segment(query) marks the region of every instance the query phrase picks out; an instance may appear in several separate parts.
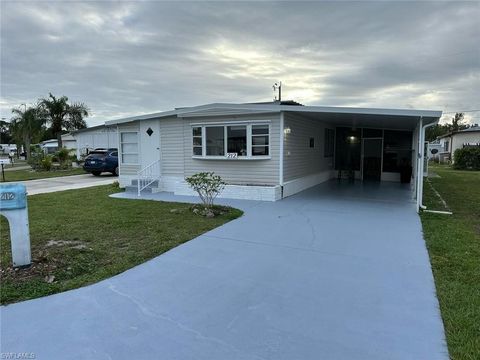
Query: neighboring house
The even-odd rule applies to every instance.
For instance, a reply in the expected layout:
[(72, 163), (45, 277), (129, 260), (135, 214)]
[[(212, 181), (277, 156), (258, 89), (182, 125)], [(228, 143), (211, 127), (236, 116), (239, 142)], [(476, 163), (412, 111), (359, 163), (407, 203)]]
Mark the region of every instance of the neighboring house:
[(460, 149), (467, 146), (480, 146), (480, 127), (477, 123), (469, 128), (454, 132), (449, 133), (438, 138), (440, 145), (441, 145), (440, 158), (441, 161), (450, 161), (454, 162), (454, 156), (455, 150)]
[(254, 104), (209, 104), (105, 122), (109, 126), (118, 126), (120, 161), (120, 184), (125, 187), (138, 179), (159, 180), (151, 184), (152, 191), (166, 191), (181, 195), (194, 194), (184, 180), (187, 176), (204, 171), (212, 171), (221, 176), (228, 184), (221, 197), (275, 201), (336, 177), (346, 174), (365, 181), (400, 181), (400, 169), (410, 164), (413, 168), (413, 190), (418, 193), (416, 206), (420, 207), (422, 176), (424, 149), (423, 145), (425, 127), (436, 124), (441, 116), (441, 111), (353, 108), (306, 106), (290, 102)]
[(50, 139), (44, 141), (39, 144), (40, 148), (42, 149), (45, 154), (52, 154), (58, 151), (58, 140), (56, 139)]
[(67, 149), (72, 149), (72, 150), (77, 148), (76, 139), (69, 133), (62, 135), (62, 146)]
[[(43, 141), (39, 144), (40, 148), (47, 154), (52, 154), (58, 151), (59, 149), (58, 144), (58, 140), (56, 139), (51, 139)], [(76, 149), (76, 142), (74, 138), (71, 134), (67, 133), (62, 135), (62, 147), (71, 150)]]
[(12, 151), (16, 153), (17, 153), (17, 145), (15, 144), (0, 144), (0, 153), (6, 155), (7, 155)]
[(70, 132), (76, 141), (77, 157), (80, 160), (81, 155), (85, 155), (90, 151), (97, 148), (118, 148), (118, 141), (117, 126), (109, 126), (101, 125)]

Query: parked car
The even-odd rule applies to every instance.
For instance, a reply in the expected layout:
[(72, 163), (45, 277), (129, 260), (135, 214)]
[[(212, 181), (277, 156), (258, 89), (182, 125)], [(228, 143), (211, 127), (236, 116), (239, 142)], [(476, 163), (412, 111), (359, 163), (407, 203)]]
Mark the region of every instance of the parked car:
[(103, 172), (109, 172), (115, 175), (118, 175), (119, 168), (118, 167), (118, 150), (115, 148), (111, 148), (109, 149), (96, 149), (90, 152), (88, 156), (86, 157), (84, 162), (83, 169), (87, 172), (91, 173), (95, 176), (99, 176)]

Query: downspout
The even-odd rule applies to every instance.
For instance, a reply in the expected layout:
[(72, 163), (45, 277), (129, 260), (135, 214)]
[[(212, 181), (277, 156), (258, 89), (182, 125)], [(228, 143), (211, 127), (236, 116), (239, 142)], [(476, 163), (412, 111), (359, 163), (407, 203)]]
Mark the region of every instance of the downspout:
[(281, 197), (279, 198), (283, 198), (284, 173), (284, 120), (284, 113), (282, 110), (280, 113), (280, 148), (279, 153), (280, 151), (279, 162), (279, 183), (281, 190)]
[(419, 136), (419, 154), (418, 158), (419, 162), (417, 168), (417, 187), (418, 185), (417, 192), (417, 213), (420, 209), (425, 210), (426, 208), (422, 201), (423, 199), (423, 183), (424, 163), (424, 159), (425, 153), (424, 155), (425, 144), (424, 146), (425, 138), (425, 132), (426, 128), (436, 125), (436, 122), (431, 123), (429, 124), (423, 125), (423, 119), (424, 118), (420, 117)]

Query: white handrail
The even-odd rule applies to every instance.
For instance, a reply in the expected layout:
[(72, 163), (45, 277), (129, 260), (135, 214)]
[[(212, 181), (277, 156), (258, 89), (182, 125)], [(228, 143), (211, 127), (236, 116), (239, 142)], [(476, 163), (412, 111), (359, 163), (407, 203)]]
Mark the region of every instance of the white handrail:
[(146, 188), (155, 181), (160, 180), (160, 160), (156, 160), (142, 169), (137, 172), (137, 184), (138, 196), (140, 196), (142, 190)]

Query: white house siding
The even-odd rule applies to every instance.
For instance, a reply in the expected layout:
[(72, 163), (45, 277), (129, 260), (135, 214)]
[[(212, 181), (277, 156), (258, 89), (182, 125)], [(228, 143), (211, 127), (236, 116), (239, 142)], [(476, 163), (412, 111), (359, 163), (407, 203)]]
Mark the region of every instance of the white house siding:
[(161, 171), (162, 177), (161, 182), (162, 190), (167, 191), (175, 191), (178, 182), (182, 182), (184, 179), (184, 136), (185, 121), (181, 118), (175, 117), (160, 119), (160, 135), (161, 157)]
[[(329, 179), (333, 176), (334, 157), (324, 157), (324, 148), (325, 128), (335, 130), (334, 126), (315, 120), (305, 118), (295, 114), (284, 113), (284, 127), (290, 130), (284, 136), (284, 196), (288, 196)], [(310, 148), (310, 138), (314, 138), (314, 147)]]
[[(257, 115), (218, 117), (211, 117), (207, 118), (201, 117), (189, 118), (185, 118), (184, 129), (184, 156), (185, 176), (189, 176), (199, 172), (208, 171), (214, 172), (222, 177), (228, 184), (243, 185), (267, 185), (271, 186), (279, 184), (279, 158), (280, 136), (280, 114), (274, 114), (266, 115), (264, 114), (255, 114)], [(192, 124), (221, 123), (239, 123), (243, 121), (268, 121), (270, 125), (270, 158), (262, 160), (222, 159), (200, 159), (192, 158), (193, 153), (192, 146)]]
[(469, 132), (462, 132), (453, 134), (449, 139), (451, 140), (450, 148), (451, 152), (452, 161), (454, 161), (454, 156), (455, 150), (463, 148), (463, 144), (467, 143), (472, 144), (476, 144), (480, 143), (480, 131), (473, 131)]
[(108, 127), (96, 128), (89, 130), (85, 130), (71, 134), (76, 139), (77, 159), (83, 154), (85, 154), (87, 149), (92, 150), (96, 148), (118, 148), (118, 136), (116, 126)]

